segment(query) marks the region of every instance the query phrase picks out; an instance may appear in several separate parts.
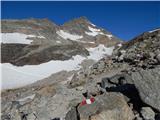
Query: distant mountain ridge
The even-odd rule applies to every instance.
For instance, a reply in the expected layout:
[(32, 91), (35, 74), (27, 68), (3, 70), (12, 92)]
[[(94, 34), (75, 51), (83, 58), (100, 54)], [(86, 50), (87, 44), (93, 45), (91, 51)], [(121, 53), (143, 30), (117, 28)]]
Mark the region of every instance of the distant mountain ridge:
[[(102, 44), (107, 47), (111, 47), (121, 42), (120, 40), (109, 32), (103, 29), (98, 27), (90, 22), (86, 17), (79, 17), (81, 18), (74, 19), (59, 26), (47, 19), (37, 19), (31, 18), (33, 19), (13, 20), (3, 20), (1, 21), (2, 31), (1, 30), (2, 38), (2, 63), (11, 63), (18, 66), (43, 63), (52, 60), (66, 60), (71, 58), (72, 56), (77, 55), (82, 55), (87, 56), (88, 52), (85, 48), (95, 47), (101, 44)], [(9, 47), (13, 47), (10, 50)]]

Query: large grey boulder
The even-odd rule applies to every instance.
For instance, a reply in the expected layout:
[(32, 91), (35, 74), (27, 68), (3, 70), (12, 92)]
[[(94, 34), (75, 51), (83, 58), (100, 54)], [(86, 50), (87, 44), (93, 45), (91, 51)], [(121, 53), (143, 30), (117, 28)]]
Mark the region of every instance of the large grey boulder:
[(119, 93), (106, 93), (102, 95), (101, 95), (96, 98), (94, 103), (87, 105), (80, 106), (78, 107), (78, 111), (80, 115), (80, 120), (89, 120), (89, 117), (92, 120), (133, 120), (134, 116), (132, 111), (129, 107), (126, 101), (125, 100), (123, 95)]
[(132, 79), (135, 85), (139, 92), (140, 98), (141, 96), (142, 101), (153, 107), (159, 111), (160, 111), (160, 67), (157, 68), (148, 70), (143, 70), (136, 72), (132, 73)]

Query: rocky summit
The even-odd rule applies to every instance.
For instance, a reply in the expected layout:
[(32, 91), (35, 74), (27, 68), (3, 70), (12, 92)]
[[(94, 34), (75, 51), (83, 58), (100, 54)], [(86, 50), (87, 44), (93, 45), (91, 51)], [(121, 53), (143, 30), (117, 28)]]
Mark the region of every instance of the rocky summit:
[(2, 38), (1, 42), (2, 54), (2, 78), (1, 117), (2, 120), (160, 120), (160, 29), (149, 31), (142, 34), (129, 41), (124, 42), (113, 35), (108, 31), (93, 24), (85, 17), (80, 17), (80, 18), (72, 20), (61, 25), (57, 25), (46, 19), (36, 19), (12, 20), (2, 20)]

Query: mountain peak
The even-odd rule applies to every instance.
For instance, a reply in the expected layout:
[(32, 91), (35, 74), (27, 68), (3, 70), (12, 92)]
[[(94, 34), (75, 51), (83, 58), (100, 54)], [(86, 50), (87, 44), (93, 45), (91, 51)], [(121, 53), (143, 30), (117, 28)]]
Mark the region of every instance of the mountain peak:
[(73, 19), (73, 20), (78, 21), (83, 21), (88, 22), (89, 21), (87, 17), (85, 16), (81, 16), (81, 17)]
[(82, 17), (71, 19), (73, 20), (69, 20), (69, 21), (64, 23), (63, 26), (65, 26), (69, 24), (69, 25), (72, 24), (87, 24), (91, 22), (86, 18), (88, 17), (82, 16)]

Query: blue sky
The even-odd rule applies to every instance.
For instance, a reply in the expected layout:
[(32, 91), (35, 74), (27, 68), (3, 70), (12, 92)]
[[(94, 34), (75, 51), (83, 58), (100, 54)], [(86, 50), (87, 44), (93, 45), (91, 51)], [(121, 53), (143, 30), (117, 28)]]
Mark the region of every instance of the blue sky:
[(69, 2), (43, 1), (39, 2), (27, 1), (26, 2), (22, 1), (21, 2), (5, 1), (6, 2), (2, 2), (2, 13), (1, 15), (2, 19), (14, 19), (35, 18), (47, 18), (51, 20), (57, 24), (63, 24), (63, 23), (72, 19), (75, 18), (82, 16), (86, 16), (91, 22), (111, 32), (116, 36), (124, 40), (129, 40), (142, 33), (146, 31), (147, 31), (160, 27), (160, 2), (135, 2), (113, 2), (115, 1), (109, 2), (105, 1), (97, 2), (96, 1), (92, 2), (83, 1), (75, 2)]

